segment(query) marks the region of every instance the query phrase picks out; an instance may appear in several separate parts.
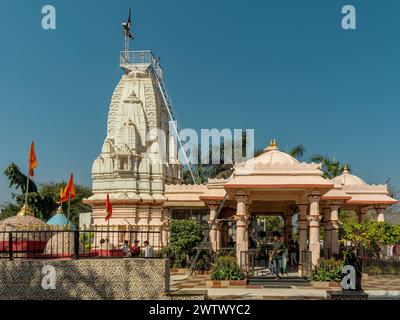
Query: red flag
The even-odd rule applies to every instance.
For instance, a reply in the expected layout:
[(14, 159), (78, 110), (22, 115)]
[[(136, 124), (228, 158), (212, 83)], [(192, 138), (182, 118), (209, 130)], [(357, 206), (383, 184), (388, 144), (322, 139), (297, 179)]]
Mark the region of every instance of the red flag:
[(112, 207), (111, 203), (109, 199), (109, 195), (107, 192), (106, 203), (106, 207), (107, 215), (105, 219), (105, 221), (107, 221), (111, 218), (112, 214)]
[(34, 142), (32, 142), (30, 150), (29, 161), (29, 176), (33, 177), (34, 175), (34, 170), (37, 166), (38, 164), (36, 155), (34, 146)]
[(63, 203), (68, 201), (76, 197), (76, 192), (74, 184), (73, 175), (72, 173), (69, 180), (69, 181), (65, 189), (60, 191), (60, 198), (59, 203)]

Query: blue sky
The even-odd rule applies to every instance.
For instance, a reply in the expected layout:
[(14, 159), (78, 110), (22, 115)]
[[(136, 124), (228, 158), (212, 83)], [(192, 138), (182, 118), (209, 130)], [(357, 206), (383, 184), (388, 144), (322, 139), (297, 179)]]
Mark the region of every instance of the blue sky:
[[(132, 7), (136, 39), (134, 49), (149, 49), (162, 58), (166, 83), (172, 97), (181, 126), (193, 128), (254, 128), (256, 133), (256, 147), (264, 147), (271, 138), (276, 137), (282, 149), (301, 143), (308, 149), (304, 160), (316, 153), (332, 156), (351, 165), (354, 173), (371, 183), (383, 183), (390, 177), (395, 187), (400, 185), (398, 166), (399, 151), (396, 147), (398, 140), (400, 48), (399, 42), (400, 22), (400, 2), (393, 0), (350, 0), (342, 1), (302, 0), (195, 1), (181, 0), (112, 1), (76, 0), (1, 0), (0, 5), (0, 168), (2, 172), (12, 160), (25, 170), (30, 142), (36, 141), (39, 164), (36, 174), (37, 181), (67, 180), (70, 172), (74, 172), (77, 183), (91, 185), (90, 171), (93, 161), (100, 151), (106, 132), (106, 121), (111, 95), (122, 73), (118, 65), (119, 52), (123, 47), (121, 22), (126, 19), (128, 7)], [(57, 31), (44, 31), (41, 27), (41, 8), (46, 4), (56, 5), (57, 13)], [(357, 30), (344, 31), (341, 27), (341, 8), (346, 4), (354, 5), (357, 11)], [(0, 203), (9, 199), (10, 191), (4, 176), (0, 174)]]

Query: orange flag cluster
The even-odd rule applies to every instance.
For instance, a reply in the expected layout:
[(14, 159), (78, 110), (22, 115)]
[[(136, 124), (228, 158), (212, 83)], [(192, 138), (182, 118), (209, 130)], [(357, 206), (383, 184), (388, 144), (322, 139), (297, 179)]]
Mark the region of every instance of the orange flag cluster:
[[(74, 183), (73, 174), (71, 174), (70, 178), (66, 187), (60, 190), (60, 200), (57, 202), (60, 204), (67, 202), (76, 197), (76, 192)], [(34, 142), (32, 142), (30, 150), (29, 159), (29, 177), (34, 177), (34, 170), (38, 167), (37, 155), (36, 157)], [(111, 203), (109, 198), (109, 194), (107, 193), (106, 203), (106, 207), (107, 215), (105, 219), (108, 222), (112, 216), (112, 212), (113, 212)], [(28, 181), (29, 183), (29, 178)]]
[(73, 174), (71, 174), (70, 178), (66, 187), (60, 191), (60, 198), (59, 203), (61, 204), (70, 200), (76, 197), (76, 192), (73, 178)]

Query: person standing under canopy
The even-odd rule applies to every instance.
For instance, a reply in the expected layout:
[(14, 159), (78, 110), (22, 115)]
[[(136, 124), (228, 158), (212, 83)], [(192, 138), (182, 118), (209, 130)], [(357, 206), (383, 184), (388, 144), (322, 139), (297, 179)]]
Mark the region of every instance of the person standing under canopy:
[(279, 275), (283, 273), (282, 266), (282, 262), (283, 256), (287, 248), (286, 247), (285, 243), (282, 241), (281, 236), (279, 232), (274, 232), (273, 235), (274, 242), (273, 243), (273, 262), (274, 270), (276, 275), (276, 279), (274, 280), (278, 280), (282, 277)]

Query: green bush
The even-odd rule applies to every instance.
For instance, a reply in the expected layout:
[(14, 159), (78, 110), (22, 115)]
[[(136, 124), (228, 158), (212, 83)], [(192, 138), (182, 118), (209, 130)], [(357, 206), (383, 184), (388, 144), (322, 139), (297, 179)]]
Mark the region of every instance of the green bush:
[(231, 256), (221, 256), (217, 258), (217, 259), (212, 269), (211, 280), (240, 280), (244, 279), (244, 275), (241, 271), (236, 261), (236, 258)]
[(190, 266), (191, 258), (195, 256), (197, 246), (203, 239), (203, 231), (201, 225), (198, 221), (192, 220), (181, 220), (175, 221), (171, 224), (170, 232), (170, 236), (169, 257), (171, 259), (171, 263), (172, 267), (177, 268), (185, 268)]
[(319, 262), (318, 266), (314, 269), (312, 277), (314, 281), (333, 281), (340, 282), (342, 279), (342, 273), (343, 261), (341, 260), (329, 259), (325, 259), (321, 258)]

